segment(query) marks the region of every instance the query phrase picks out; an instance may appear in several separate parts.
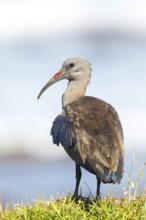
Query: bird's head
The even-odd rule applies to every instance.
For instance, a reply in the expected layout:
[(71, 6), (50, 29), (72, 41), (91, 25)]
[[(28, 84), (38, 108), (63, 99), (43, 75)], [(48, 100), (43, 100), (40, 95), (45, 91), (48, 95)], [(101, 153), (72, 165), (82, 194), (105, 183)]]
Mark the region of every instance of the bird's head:
[(69, 81), (74, 80), (79, 81), (83, 81), (85, 78), (88, 82), (90, 81), (91, 71), (91, 66), (90, 68), (91, 63), (86, 60), (83, 59), (78, 57), (73, 57), (75, 58), (70, 58), (66, 60), (63, 64), (62, 68), (51, 78), (41, 90), (37, 98), (39, 99), (43, 92), (52, 85), (57, 82), (64, 79), (68, 79)]

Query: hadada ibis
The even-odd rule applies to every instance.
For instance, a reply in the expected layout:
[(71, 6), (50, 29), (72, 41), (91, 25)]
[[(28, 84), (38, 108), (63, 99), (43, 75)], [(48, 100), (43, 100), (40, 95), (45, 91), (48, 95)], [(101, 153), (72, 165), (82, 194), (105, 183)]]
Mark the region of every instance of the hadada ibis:
[(75, 162), (76, 168), (76, 183), (74, 197), (78, 197), (78, 191), (81, 178), (81, 167), (85, 169), (96, 176), (97, 180), (97, 191), (96, 196), (100, 198), (100, 188), (101, 182), (106, 183), (120, 183), (124, 170), (124, 155), (123, 132), (119, 117), (115, 109), (109, 104), (101, 99), (89, 96), (85, 96), (86, 89), (90, 81), (92, 69), (91, 68), (91, 63), (84, 59), (77, 57), (67, 59), (64, 63), (62, 67), (46, 84), (39, 93), (38, 100), (44, 91), (58, 81), (66, 79), (68, 80), (68, 85), (66, 90), (62, 97), (62, 111), (56, 118), (51, 129), (51, 133), (54, 144), (58, 145), (61, 144), (71, 159)]

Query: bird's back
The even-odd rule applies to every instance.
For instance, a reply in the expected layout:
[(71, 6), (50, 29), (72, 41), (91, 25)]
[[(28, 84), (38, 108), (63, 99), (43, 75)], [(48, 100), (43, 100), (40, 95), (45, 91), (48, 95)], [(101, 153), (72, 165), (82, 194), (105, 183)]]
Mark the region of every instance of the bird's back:
[[(123, 175), (123, 159), (124, 155), (123, 140), (123, 133), (121, 124), (117, 113), (113, 107), (109, 104), (100, 99), (88, 96), (84, 96), (77, 99), (69, 104), (65, 108), (65, 115), (57, 117), (52, 128), (51, 134), (53, 135), (54, 140), (56, 140), (63, 145), (66, 151), (73, 160), (81, 166), (88, 170), (90, 172), (98, 175), (102, 182), (120, 182)], [(66, 143), (66, 140), (71, 140), (70, 148)]]

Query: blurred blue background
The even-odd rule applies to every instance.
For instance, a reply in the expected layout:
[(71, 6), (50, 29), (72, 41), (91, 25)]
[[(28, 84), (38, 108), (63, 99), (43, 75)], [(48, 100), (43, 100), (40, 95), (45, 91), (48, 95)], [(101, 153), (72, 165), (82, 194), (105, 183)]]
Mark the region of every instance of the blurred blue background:
[[(125, 175), (120, 185), (115, 185), (112, 190), (114, 195), (123, 195), (123, 186), (127, 185), (129, 172), (132, 158), (132, 149), (135, 148), (135, 157), (133, 177), (133, 181), (136, 181), (137, 174), (142, 165), (146, 160), (146, 110), (146, 15), (145, 11), (146, 5), (146, 1), (130, 0), (121, 0), (117, 1), (99, 0), (73, 0), (56, 0), (52, 1), (42, 0), (24, 0), (19, 1), (1, 0), (0, 3), (0, 199), (4, 206), (9, 203), (14, 202), (20, 202), (24, 203), (27, 201), (33, 202), (41, 193), (48, 198), (50, 194), (58, 198), (58, 194), (63, 196), (74, 189), (75, 180), (74, 167), (74, 162), (70, 160), (61, 146), (59, 147), (53, 146), (50, 134), (50, 130), (53, 120), (61, 110), (61, 97), (67, 85), (67, 81), (63, 81), (53, 86), (43, 95), (39, 101), (36, 98), (41, 88), (60, 68), (65, 59), (74, 56), (79, 56), (89, 60), (92, 64), (93, 73), (91, 81), (86, 94), (101, 98), (113, 105), (118, 112), (123, 126), (125, 138)], [(81, 190), (85, 195), (90, 193), (87, 184), (94, 195), (96, 188), (96, 177), (85, 171), (81, 183)], [(145, 191), (146, 170), (145, 169), (139, 184), (138, 193)], [(103, 196), (107, 195), (110, 185), (102, 185), (101, 191)]]

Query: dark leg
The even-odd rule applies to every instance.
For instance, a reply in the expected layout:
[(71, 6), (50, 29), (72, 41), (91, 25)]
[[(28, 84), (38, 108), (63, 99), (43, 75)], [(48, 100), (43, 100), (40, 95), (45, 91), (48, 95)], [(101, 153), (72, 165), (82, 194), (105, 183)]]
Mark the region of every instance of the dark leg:
[(75, 188), (74, 197), (76, 197), (77, 199), (78, 195), (78, 191), (81, 178), (81, 174), (82, 175), (80, 166), (77, 164), (76, 165), (76, 184)]
[(97, 176), (96, 175), (97, 181), (97, 187), (96, 198), (100, 198), (100, 189), (101, 181), (99, 177)]

